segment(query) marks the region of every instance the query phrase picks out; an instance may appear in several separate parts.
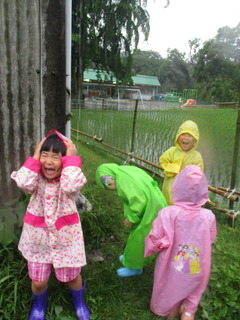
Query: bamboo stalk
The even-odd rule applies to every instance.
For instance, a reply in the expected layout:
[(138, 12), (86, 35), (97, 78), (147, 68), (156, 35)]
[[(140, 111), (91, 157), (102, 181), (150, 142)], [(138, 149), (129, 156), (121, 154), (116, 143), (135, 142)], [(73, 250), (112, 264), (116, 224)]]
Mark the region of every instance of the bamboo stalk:
[(235, 220), (236, 218), (237, 217), (230, 213), (231, 212), (233, 211), (228, 212), (230, 211), (229, 210), (221, 208), (215, 203), (213, 203), (213, 202), (209, 200), (209, 201), (206, 202), (213, 207), (213, 208), (217, 210), (225, 213), (226, 215)]
[(208, 185), (208, 189), (213, 192), (217, 194), (222, 196), (223, 197), (227, 198), (233, 201), (237, 201), (236, 202), (238, 201), (238, 196), (230, 195), (230, 193), (223, 191), (220, 190), (216, 188), (209, 186)]
[(240, 195), (240, 192), (237, 191), (229, 188), (219, 187), (216, 188), (230, 193), (231, 193), (235, 194)]

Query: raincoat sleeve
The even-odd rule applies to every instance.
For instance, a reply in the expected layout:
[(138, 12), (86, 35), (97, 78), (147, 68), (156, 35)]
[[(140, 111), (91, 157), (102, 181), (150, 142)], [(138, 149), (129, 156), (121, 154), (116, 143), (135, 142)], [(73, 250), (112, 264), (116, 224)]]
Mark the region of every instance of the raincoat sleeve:
[(118, 193), (121, 198), (122, 198), (124, 210), (124, 217), (128, 219), (131, 223), (136, 224), (140, 222), (145, 211), (147, 203), (147, 200), (145, 195), (143, 191), (133, 184), (128, 180), (127, 179), (123, 186), (122, 184), (120, 189), (119, 187), (118, 189)]
[(171, 147), (163, 153), (159, 160), (160, 165), (163, 167), (164, 171), (164, 175), (169, 177), (173, 177), (177, 175), (180, 171), (181, 166), (182, 162), (182, 157), (178, 159), (174, 159), (174, 155), (175, 147)]
[(77, 156), (64, 156), (66, 157), (62, 157), (63, 171), (62, 169), (61, 178), (61, 189), (66, 193), (72, 195), (77, 195), (82, 187), (86, 184), (87, 180), (83, 173), (81, 169), (81, 158)]
[(40, 172), (41, 168), (41, 162), (31, 157), (29, 157), (25, 162), (21, 168), (17, 171), (12, 172), (11, 177), (16, 183), (19, 188), (26, 193), (31, 194), (34, 192), (37, 187), (38, 183), (38, 176)]
[(165, 211), (164, 209), (159, 212), (158, 216), (154, 221), (152, 227), (152, 229), (149, 234), (145, 239), (145, 246), (144, 257), (147, 257), (154, 254), (159, 252), (164, 249), (169, 247), (171, 242), (170, 239), (170, 235), (171, 233), (169, 228), (166, 228), (167, 224), (164, 227), (164, 221), (163, 223), (162, 215), (167, 215), (168, 213), (163, 212)]

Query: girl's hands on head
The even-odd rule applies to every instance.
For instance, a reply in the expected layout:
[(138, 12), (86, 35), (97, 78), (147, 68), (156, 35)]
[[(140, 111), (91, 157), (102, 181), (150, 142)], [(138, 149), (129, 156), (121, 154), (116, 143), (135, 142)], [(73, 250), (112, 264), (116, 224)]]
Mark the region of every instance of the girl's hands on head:
[(66, 155), (69, 156), (75, 156), (77, 153), (77, 149), (74, 143), (70, 140), (68, 140), (64, 141), (65, 144), (67, 149), (66, 151)]
[(40, 158), (40, 151), (43, 144), (46, 139), (45, 137), (42, 141), (41, 139), (41, 141), (37, 146), (34, 152), (33, 157), (34, 159), (39, 160)]

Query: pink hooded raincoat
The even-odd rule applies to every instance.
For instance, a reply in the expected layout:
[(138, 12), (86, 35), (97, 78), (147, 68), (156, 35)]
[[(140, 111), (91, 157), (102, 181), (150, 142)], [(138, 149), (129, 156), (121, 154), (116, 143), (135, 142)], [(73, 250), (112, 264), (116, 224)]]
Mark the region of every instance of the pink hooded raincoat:
[[(31, 194), (31, 196), (24, 219), (24, 223), (20, 241), (18, 247), (25, 259), (32, 262), (47, 263), (51, 263), (55, 268), (66, 267), (80, 267), (86, 265), (85, 251), (83, 234), (78, 212), (76, 206), (76, 197), (82, 187), (87, 181), (81, 169), (82, 162), (80, 157), (76, 156), (64, 156), (62, 159), (62, 172), (60, 177), (53, 180), (46, 179), (41, 173), (41, 162), (31, 157), (28, 158), (20, 169), (12, 173), (11, 177), (24, 192)], [(65, 137), (58, 132), (56, 132), (63, 141)]]
[(183, 304), (186, 310), (191, 313), (195, 313), (201, 297), (207, 285), (210, 273), (211, 261), (211, 245), (216, 236), (216, 223), (214, 214), (208, 209), (201, 208), (208, 199), (208, 183), (205, 175), (199, 166), (189, 165), (184, 168), (177, 176), (173, 185), (172, 193), (174, 205), (162, 209), (153, 223), (152, 229), (145, 240), (145, 257), (160, 252), (157, 258), (155, 267), (153, 288), (150, 306), (151, 311), (160, 316), (167, 316), (173, 310), (181, 304)]

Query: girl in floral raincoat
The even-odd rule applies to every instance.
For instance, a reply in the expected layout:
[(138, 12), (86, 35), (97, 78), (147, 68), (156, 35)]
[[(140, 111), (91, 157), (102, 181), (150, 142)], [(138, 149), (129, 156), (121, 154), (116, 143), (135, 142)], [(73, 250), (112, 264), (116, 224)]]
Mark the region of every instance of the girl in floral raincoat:
[(29, 276), (32, 281), (32, 289), (34, 302), (29, 320), (44, 320), (45, 318), (48, 288), (48, 281), (53, 265), (56, 277), (59, 281), (68, 283), (71, 291), (76, 314), (79, 320), (90, 320), (90, 313), (84, 301), (84, 292), (86, 283), (80, 275), (81, 267), (86, 265), (84, 242), (81, 224), (79, 218), (76, 206), (76, 197), (79, 193), (79, 191), (86, 182), (86, 179), (81, 169), (81, 158), (75, 155), (77, 151), (73, 142), (56, 131), (52, 130), (38, 145), (35, 150), (33, 157), (29, 157), (20, 169), (12, 173), (11, 177), (24, 192), (31, 194), (30, 200), (24, 220), (23, 230), (19, 244), (19, 249), (24, 257), (28, 262), (28, 270)]
[(173, 185), (172, 194), (174, 205), (162, 209), (153, 223), (152, 229), (145, 240), (145, 258), (157, 252), (159, 253), (156, 262), (154, 276), (154, 281), (150, 307), (153, 313), (160, 316), (168, 316), (173, 319), (181, 314), (181, 320), (193, 320), (202, 294), (206, 288), (210, 274), (211, 258), (211, 245), (216, 236), (216, 223), (214, 214), (210, 210), (202, 208), (208, 199), (208, 183), (205, 175), (199, 167), (194, 165), (188, 165), (177, 176)]

